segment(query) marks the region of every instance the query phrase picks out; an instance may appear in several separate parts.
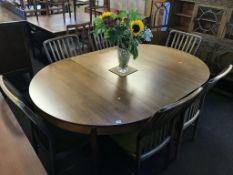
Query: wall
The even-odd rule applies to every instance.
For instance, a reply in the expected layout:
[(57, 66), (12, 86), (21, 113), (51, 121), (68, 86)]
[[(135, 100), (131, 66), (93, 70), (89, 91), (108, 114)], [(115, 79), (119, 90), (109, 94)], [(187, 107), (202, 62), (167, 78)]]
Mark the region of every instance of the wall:
[(139, 14), (144, 15), (148, 13), (145, 13), (145, 5), (148, 3), (146, 2), (151, 0), (111, 0), (111, 8), (118, 9), (124, 9), (129, 10), (135, 8), (136, 8)]

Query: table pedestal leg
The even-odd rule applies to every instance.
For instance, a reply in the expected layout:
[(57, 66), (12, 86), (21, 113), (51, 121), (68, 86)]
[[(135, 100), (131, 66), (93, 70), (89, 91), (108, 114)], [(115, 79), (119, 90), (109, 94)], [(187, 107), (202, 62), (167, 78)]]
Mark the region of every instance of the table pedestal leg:
[(90, 142), (91, 141), (92, 157), (93, 165), (92, 174), (97, 175), (99, 174), (100, 162), (99, 163), (100, 159), (99, 147), (98, 142), (97, 132), (96, 128), (93, 128), (91, 131), (91, 138)]

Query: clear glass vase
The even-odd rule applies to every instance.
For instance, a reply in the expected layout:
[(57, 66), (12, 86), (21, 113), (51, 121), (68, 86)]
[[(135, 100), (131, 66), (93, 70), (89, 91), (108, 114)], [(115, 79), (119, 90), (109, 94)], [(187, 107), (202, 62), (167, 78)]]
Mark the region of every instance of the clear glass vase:
[(130, 52), (128, 50), (118, 47), (118, 62), (119, 60), (118, 72), (123, 73), (127, 73), (128, 71), (128, 64), (130, 57)]

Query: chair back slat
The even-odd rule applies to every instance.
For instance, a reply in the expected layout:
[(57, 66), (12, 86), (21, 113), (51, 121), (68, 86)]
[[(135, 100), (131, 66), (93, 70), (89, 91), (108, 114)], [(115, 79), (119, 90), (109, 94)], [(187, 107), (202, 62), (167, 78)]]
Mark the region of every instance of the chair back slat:
[(185, 111), (188, 107), (190, 105), (197, 99), (201, 96), (203, 87), (201, 87), (189, 95), (182, 99), (172, 104), (168, 105), (164, 107), (152, 117), (151, 118), (142, 128), (139, 133), (137, 137), (137, 151), (136, 156), (141, 160), (143, 160), (155, 153), (166, 146), (170, 141), (174, 139), (175, 136), (177, 136), (181, 135), (181, 132), (183, 128), (184, 115)]
[(178, 35), (174, 48), (177, 49), (178, 49), (178, 46), (180, 42), (181, 34), (178, 34)]
[(214, 87), (214, 85), (228, 74), (232, 71), (233, 67), (232, 65), (230, 65), (224, 69), (220, 74), (213, 78), (208, 81), (204, 86), (203, 92), (201, 96), (194, 101), (190, 106), (185, 113), (184, 125), (184, 129), (185, 129), (193, 123), (200, 114), (201, 109), (204, 103), (205, 97), (209, 90)]
[(177, 48), (179, 50), (181, 50), (182, 45), (184, 44), (185, 36), (186, 35), (183, 35), (179, 44)]
[(61, 50), (58, 50), (57, 44), (56, 40), (52, 42), (53, 44), (54, 49), (57, 57), (57, 60), (61, 60), (61, 56), (59, 51)]
[(97, 34), (92, 31), (93, 32), (89, 32), (89, 39), (91, 44), (92, 50), (93, 51), (101, 50), (107, 48), (112, 47), (115, 45), (113, 44), (112, 44), (104, 38), (104, 34), (102, 33)]
[(198, 35), (193, 34), (180, 31), (176, 30), (171, 30), (173, 31), (170, 31), (166, 44), (166, 46), (180, 50), (181, 50), (188, 53), (195, 55), (197, 52), (200, 46), (202, 39), (202, 37)]
[(80, 43), (79, 38), (75, 35), (64, 35), (66, 36), (61, 36), (44, 41), (43, 45), (45, 50), (45, 52), (48, 58), (50, 63), (67, 58), (78, 55), (82, 54), (81, 46)]
[(61, 44), (61, 41), (59, 40), (57, 41), (58, 45), (60, 51), (61, 49), (61, 57), (64, 58), (65, 58), (65, 53), (64, 53), (66, 48), (64, 46), (64, 50)]

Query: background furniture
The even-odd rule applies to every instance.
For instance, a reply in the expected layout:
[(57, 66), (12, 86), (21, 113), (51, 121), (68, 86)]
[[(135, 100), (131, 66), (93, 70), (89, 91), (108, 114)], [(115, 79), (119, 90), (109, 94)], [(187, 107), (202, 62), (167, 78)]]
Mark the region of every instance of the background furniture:
[(81, 24), (67, 25), (67, 34), (76, 34), (78, 37), (79, 38), (83, 54), (84, 53), (86, 53), (90, 51), (91, 50), (91, 46), (89, 38), (89, 33), (92, 28), (93, 28), (90, 22), (85, 23)]
[(44, 41), (43, 45), (48, 59), (49, 59), (50, 63), (74, 56), (76, 56), (82, 54), (82, 47), (79, 41), (79, 39), (77, 35), (64, 35), (66, 36), (61, 36)]
[[(27, 27), (27, 22), (25, 21), (18, 21), (20, 22), (5, 23), (1, 23), (0, 26), (1, 33), (0, 34), (0, 63), (1, 61), (0, 68), (0, 74), (3, 74), (15, 72), (30, 72), (31, 76), (33, 73), (31, 62), (31, 51), (29, 37), (29, 31)], [(6, 43), (7, 40), (7, 45)]]
[[(90, 15), (87, 13), (77, 12), (77, 16), (76, 21), (74, 18), (70, 18), (69, 16), (70, 15), (66, 13), (65, 16), (65, 20), (64, 22), (62, 14), (57, 14), (46, 16), (39, 16), (38, 19), (38, 21), (36, 17), (28, 17), (27, 19), (28, 23), (36, 27), (53, 35), (57, 35), (66, 33), (66, 26), (68, 25), (81, 24), (90, 22)], [(70, 16), (73, 16), (73, 12), (72, 15)]]
[(90, 1), (88, 8), (87, 6), (85, 11), (89, 12), (93, 14), (94, 14), (95, 18), (98, 15), (102, 14), (102, 12), (107, 11), (111, 11), (110, 4), (110, 0), (103, 0), (103, 4), (101, 5), (99, 4), (99, 0), (89, 0), (89, 3)]
[(171, 25), (173, 29), (181, 30), (186, 32), (190, 31), (191, 24), (192, 20), (192, 16), (194, 9), (195, 4), (195, 0), (176, 0), (174, 1), (173, 2), (173, 11), (171, 12), (171, 16), (170, 25)]
[(197, 52), (200, 46), (202, 39), (202, 37), (198, 35), (175, 30), (171, 30), (167, 39), (166, 46), (180, 50), (191, 54), (196, 55)]

